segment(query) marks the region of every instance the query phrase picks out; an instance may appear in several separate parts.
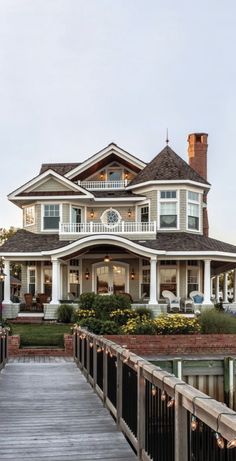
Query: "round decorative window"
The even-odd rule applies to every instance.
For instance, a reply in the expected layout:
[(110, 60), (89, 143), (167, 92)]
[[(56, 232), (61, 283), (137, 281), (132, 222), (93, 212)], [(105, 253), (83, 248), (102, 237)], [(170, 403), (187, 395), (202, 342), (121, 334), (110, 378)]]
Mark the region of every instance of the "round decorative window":
[(101, 217), (101, 219), (102, 223), (108, 226), (115, 226), (120, 222), (121, 218), (120, 214), (115, 210), (111, 208), (109, 209), (104, 211), (104, 212)]

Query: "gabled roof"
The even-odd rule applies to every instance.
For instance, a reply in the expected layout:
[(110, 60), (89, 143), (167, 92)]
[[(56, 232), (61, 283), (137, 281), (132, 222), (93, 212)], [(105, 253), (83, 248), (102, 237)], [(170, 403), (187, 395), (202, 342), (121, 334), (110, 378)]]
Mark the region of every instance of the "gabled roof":
[(129, 185), (129, 187), (148, 182), (156, 181), (177, 180), (188, 180), (208, 185), (210, 184), (193, 169), (178, 155), (167, 145), (137, 176), (133, 179)]
[(121, 161), (122, 163), (127, 165), (127, 167), (132, 169), (138, 173), (142, 169), (146, 166), (146, 163), (126, 151), (114, 143), (110, 143), (109, 145), (95, 154), (91, 156), (73, 169), (72, 169), (65, 174), (66, 177), (72, 180), (78, 179), (83, 179), (97, 171), (105, 165), (108, 161)]
[(50, 169), (53, 170), (59, 174), (63, 176), (70, 171), (80, 165), (80, 163), (43, 163), (41, 166), (40, 173), (38, 174), (41, 174)]
[[(8, 200), (16, 200), (22, 197), (30, 197), (34, 196), (36, 197), (46, 195), (49, 193), (45, 191), (40, 191), (39, 193), (33, 190), (40, 184), (45, 183), (48, 179), (52, 177), (63, 185), (65, 186), (65, 194), (63, 189), (63, 195), (67, 195), (71, 190), (71, 195), (77, 195), (86, 197), (93, 198), (93, 194), (61, 175), (57, 173), (53, 170), (49, 169), (40, 174), (28, 182), (8, 195)], [(55, 195), (60, 195), (61, 192), (55, 191)], [(50, 191), (50, 195), (53, 196), (53, 191)]]

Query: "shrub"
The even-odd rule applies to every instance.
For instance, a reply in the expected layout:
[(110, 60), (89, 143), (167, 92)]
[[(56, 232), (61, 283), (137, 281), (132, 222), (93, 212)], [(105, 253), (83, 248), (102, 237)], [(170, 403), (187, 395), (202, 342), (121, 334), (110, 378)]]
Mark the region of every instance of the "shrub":
[(110, 313), (110, 317), (116, 324), (121, 326), (125, 324), (126, 324), (129, 319), (137, 317), (137, 316), (134, 310), (130, 309), (116, 309)]
[(78, 308), (74, 313), (73, 318), (73, 322), (79, 322), (83, 319), (95, 317), (95, 311), (92, 309), (84, 309)]
[(195, 318), (188, 318), (182, 315), (176, 314), (171, 315), (161, 315), (156, 319), (154, 321), (157, 334), (163, 334), (161, 335), (168, 334), (192, 334), (200, 332), (200, 326), (198, 320)]
[(73, 320), (72, 319), (74, 312), (73, 306), (65, 304), (62, 304), (58, 307), (57, 312), (57, 317), (59, 322), (68, 323), (69, 323)]
[(119, 333), (120, 331), (119, 325), (114, 321), (108, 320), (107, 320), (103, 322), (102, 323), (100, 331), (101, 336), (102, 335), (108, 334), (113, 334), (115, 335)]
[(101, 319), (108, 320), (111, 312), (117, 309), (125, 309), (130, 308), (130, 300), (125, 296), (120, 295), (116, 295), (104, 296), (99, 295), (95, 296), (93, 307), (96, 313), (96, 317)]
[(144, 317), (147, 318), (152, 319), (153, 317), (153, 313), (151, 309), (144, 306), (139, 306), (141, 307), (137, 307), (134, 311), (137, 316), (141, 319)]
[(155, 323), (153, 320), (143, 317), (143, 319), (138, 318), (140, 317), (135, 317), (137, 318), (130, 319), (125, 325), (121, 327), (121, 332), (124, 334), (147, 334), (152, 335), (156, 334)]
[(102, 325), (102, 320), (95, 318), (87, 317), (89, 318), (84, 319), (80, 321), (80, 326), (81, 328), (85, 327), (88, 328), (89, 331), (95, 334), (100, 334), (101, 329)]
[(93, 307), (94, 301), (96, 296), (94, 292), (90, 292), (92, 293), (82, 293), (80, 296), (79, 301), (79, 305), (81, 309), (93, 309)]
[(202, 310), (200, 315), (199, 320), (201, 331), (201, 333), (206, 334), (234, 334), (236, 333), (236, 318), (232, 315), (224, 312), (220, 312), (213, 308), (214, 309), (206, 309)]

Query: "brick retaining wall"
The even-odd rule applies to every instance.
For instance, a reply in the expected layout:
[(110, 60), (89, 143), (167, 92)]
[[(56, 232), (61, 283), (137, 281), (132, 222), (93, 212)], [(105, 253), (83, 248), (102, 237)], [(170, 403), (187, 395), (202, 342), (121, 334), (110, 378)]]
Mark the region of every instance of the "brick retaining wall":
[(56, 348), (26, 348), (20, 349), (20, 335), (13, 335), (8, 337), (8, 354), (11, 358), (11, 356), (30, 356), (34, 355), (41, 356), (73, 356), (73, 336), (68, 334), (64, 334), (64, 349)]
[(136, 335), (107, 335), (106, 338), (121, 345), (125, 345), (130, 351), (142, 356), (171, 355), (206, 355), (204, 356), (213, 355), (236, 355), (236, 335), (226, 334), (205, 335), (198, 334), (194, 335)]

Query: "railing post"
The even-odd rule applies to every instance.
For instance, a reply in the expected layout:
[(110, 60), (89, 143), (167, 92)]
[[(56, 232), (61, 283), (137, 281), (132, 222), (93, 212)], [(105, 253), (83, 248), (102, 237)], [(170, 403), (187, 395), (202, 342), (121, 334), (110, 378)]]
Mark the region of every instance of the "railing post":
[(93, 385), (94, 389), (96, 389), (97, 381), (97, 345), (95, 337), (93, 337), (93, 378), (94, 380)]
[(93, 231), (93, 223), (91, 220), (89, 224), (90, 224), (90, 233), (94, 232)]
[(117, 422), (116, 420), (118, 429), (120, 429), (120, 420), (122, 416), (122, 394), (123, 396), (122, 388), (122, 384), (123, 378), (122, 380), (123, 374), (123, 362), (120, 353), (117, 353)]
[(89, 382), (90, 368), (90, 340), (88, 335), (86, 338), (86, 345), (87, 351), (86, 351), (87, 353), (86, 354), (87, 358), (86, 363), (87, 361), (86, 365), (87, 379)]
[(142, 460), (142, 450), (145, 449), (145, 379), (143, 375), (143, 368), (141, 368), (138, 362), (137, 377), (137, 393), (138, 397), (137, 408), (137, 441), (138, 443), (137, 456), (139, 460)]
[(106, 350), (104, 347), (103, 356), (103, 401), (105, 406), (107, 395), (108, 384), (107, 382), (108, 372), (107, 367), (108, 369), (107, 356)]
[(187, 415), (187, 411), (182, 405), (182, 395), (178, 391), (176, 387), (175, 392), (175, 461), (188, 461), (188, 430)]
[(173, 359), (172, 363), (173, 365), (173, 374), (177, 377), (181, 379), (182, 379), (182, 360), (178, 358), (177, 359)]
[(224, 360), (224, 401), (229, 407), (233, 409), (234, 407), (234, 359), (230, 357), (225, 357)]
[(82, 370), (84, 370), (85, 358), (85, 342), (82, 336), (82, 340), (81, 355), (81, 366)]

